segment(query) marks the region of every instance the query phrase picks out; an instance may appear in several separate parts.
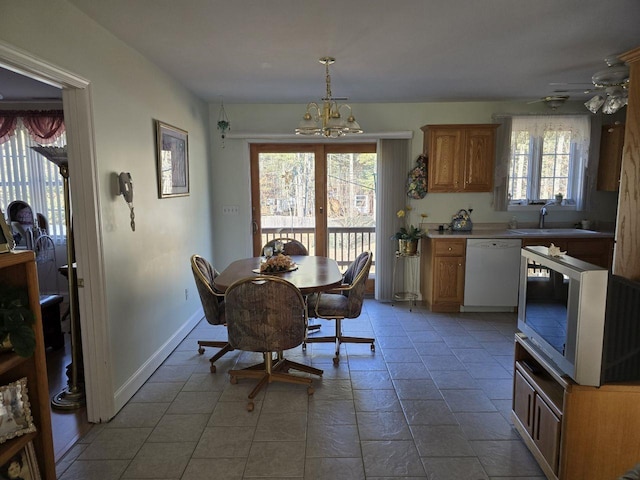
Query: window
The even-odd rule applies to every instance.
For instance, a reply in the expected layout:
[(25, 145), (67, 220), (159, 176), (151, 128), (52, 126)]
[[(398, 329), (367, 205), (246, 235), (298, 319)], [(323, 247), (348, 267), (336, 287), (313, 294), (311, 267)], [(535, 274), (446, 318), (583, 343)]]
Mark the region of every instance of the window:
[(511, 141), (508, 184), (508, 197), (510, 205), (524, 205), (546, 203), (560, 194), (564, 199), (563, 205), (578, 206), (582, 204), (584, 197), (584, 173), (587, 163), (590, 127), (588, 116), (514, 116), (512, 120)]
[[(43, 214), (48, 223), (49, 233), (56, 243), (63, 244), (66, 238), (64, 210), (63, 183), (58, 167), (41, 155), (34, 151), (29, 147), (39, 145), (32, 140), (25, 126), (19, 121), (14, 135), (9, 138), (5, 143), (0, 144), (0, 205), (4, 215), (8, 215), (7, 208), (10, 203), (16, 200), (21, 200), (29, 204), (34, 212)], [(66, 146), (66, 134), (62, 134), (51, 146)]]

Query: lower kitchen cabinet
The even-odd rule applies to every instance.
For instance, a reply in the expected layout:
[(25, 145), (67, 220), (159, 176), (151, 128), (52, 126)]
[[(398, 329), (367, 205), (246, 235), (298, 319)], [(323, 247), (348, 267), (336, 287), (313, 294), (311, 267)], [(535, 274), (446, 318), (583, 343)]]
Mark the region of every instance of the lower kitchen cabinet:
[(549, 479), (562, 480), (611, 479), (618, 478), (638, 463), (640, 456), (640, 391), (640, 382), (613, 383), (595, 387), (578, 385), (560, 372), (539, 353), (523, 334), (516, 334), (515, 343), (514, 380), (512, 412), (512, 419), (515, 427)]
[(548, 246), (552, 243), (563, 251), (566, 251), (568, 255), (604, 268), (611, 269), (613, 254), (613, 238), (575, 238), (571, 237), (561, 238), (552, 238), (544, 237), (530, 238), (524, 238), (522, 246)]
[(456, 239), (444, 238), (442, 239), (424, 239), (423, 249), (425, 253), (422, 257), (422, 295), (429, 305), (432, 311), (441, 312), (455, 312), (459, 311), (464, 299), (465, 246), (466, 239)]

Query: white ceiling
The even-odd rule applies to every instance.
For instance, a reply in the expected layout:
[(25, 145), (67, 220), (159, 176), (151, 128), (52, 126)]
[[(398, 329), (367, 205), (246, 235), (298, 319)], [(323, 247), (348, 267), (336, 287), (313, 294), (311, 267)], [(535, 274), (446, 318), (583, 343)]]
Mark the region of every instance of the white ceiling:
[[(392, 102), (535, 100), (564, 87), (548, 85), (552, 82), (589, 83), (593, 72), (606, 68), (603, 58), (640, 46), (640, 0), (322, 0), (195, 0), (173, 1), (143, 0), (68, 0), (105, 28), (150, 59), (206, 101), (218, 102), (222, 96), (226, 103), (304, 103), (324, 96), (324, 68), (317, 59), (328, 54), (338, 59), (331, 69), (333, 95), (348, 97), (353, 103)], [(579, 91), (569, 93), (574, 100), (586, 97)]]

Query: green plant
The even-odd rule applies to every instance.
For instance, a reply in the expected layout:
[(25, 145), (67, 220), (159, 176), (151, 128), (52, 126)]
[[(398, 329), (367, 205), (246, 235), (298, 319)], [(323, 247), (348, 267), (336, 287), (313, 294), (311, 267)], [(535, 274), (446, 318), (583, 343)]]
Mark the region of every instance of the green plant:
[[(400, 228), (391, 238), (399, 240), (418, 240), (424, 236), (425, 232), (420, 228), (413, 225), (409, 223), (409, 224)], [(406, 207), (400, 210), (396, 214), (398, 218), (406, 218), (410, 215), (411, 207)]]
[(34, 322), (34, 316), (29, 308), (28, 295), (26, 290), (19, 288), (6, 285), (0, 285), (0, 343), (5, 344), (8, 340), (17, 355), (24, 357), (28, 357), (32, 356), (35, 350), (35, 334), (32, 326)]

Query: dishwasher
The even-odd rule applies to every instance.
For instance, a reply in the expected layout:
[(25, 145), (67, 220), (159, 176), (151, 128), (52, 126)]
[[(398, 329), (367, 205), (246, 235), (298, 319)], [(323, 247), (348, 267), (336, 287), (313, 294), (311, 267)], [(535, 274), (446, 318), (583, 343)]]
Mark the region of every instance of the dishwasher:
[(460, 311), (513, 311), (518, 304), (521, 249), (521, 239), (467, 239), (466, 253), (464, 301)]

